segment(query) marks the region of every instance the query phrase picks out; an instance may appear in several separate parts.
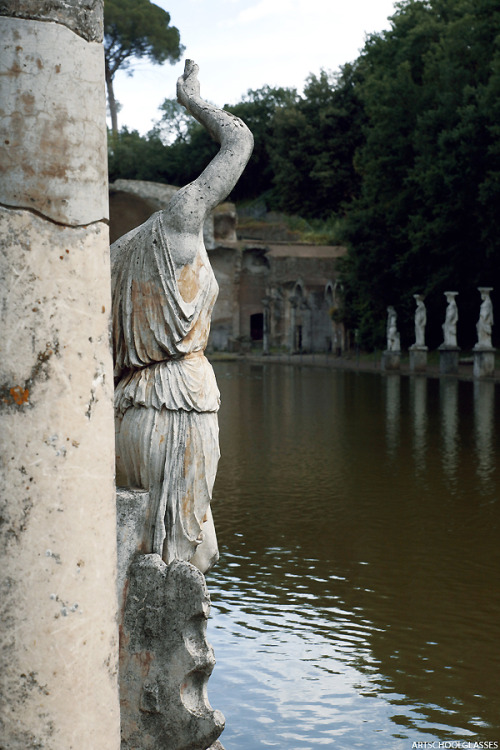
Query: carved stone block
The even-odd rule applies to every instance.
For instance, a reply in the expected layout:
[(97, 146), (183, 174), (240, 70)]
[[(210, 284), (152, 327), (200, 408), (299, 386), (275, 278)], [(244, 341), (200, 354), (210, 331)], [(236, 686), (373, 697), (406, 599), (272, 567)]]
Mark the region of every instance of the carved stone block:
[(383, 352), (381, 365), (383, 371), (392, 371), (400, 369), (400, 351), (391, 351), (387, 350)]
[(425, 372), (427, 367), (427, 347), (419, 347), (415, 345), (409, 348), (409, 363), (411, 372)]
[(474, 361), (473, 368), (473, 373), (475, 378), (486, 378), (494, 376), (495, 364), (495, 348), (487, 349), (483, 349), (475, 348), (473, 352)]
[(221, 750), (220, 743), (213, 744), (224, 729), (224, 717), (220, 711), (213, 710), (208, 701), (206, 685), (215, 663), (213, 651), (206, 639), (206, 626), (210, 602), (203, 574), (190, 563), (175, 560), (168, 567), (157, 554), (138, 555), (129, 569), (126, 602), (120, 629), (120, 686), (122, 750), (205, 750), (210, 747)]
[(457, 348), (449, 348), (444, 345), (439, 346), (440, 364), (440, 374), (458, 374), (459, 356), (460, 350)]

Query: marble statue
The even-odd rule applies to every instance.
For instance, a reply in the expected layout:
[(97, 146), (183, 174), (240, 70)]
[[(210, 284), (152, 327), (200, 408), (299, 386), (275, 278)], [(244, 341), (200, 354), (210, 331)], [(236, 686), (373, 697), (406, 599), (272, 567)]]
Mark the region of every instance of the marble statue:
[(397, 315), (393, 306), (388, 306), (387, 311), (388, 315), (387, 320), (387, 351), (400, 351), (400, 335), (397, 329)]
[(425, 347), (425, 330), (427, 318), (423, 295), (418, 294), (413, 294), (417, 306), (415, 312), (415, 342), (414, 346), (421, 348)]
[(489, 293), (492, 291), (492, 287), (478, 287), (481, 297), (480, 316), (476, 326), (478, 339), (475, 349), (492, 349), (492, 344), (491, 338), (493, 322), (493, 308)]
[(444, 293), (447, 301), (447, 308), (446, 310), (445, 321), (442, 327), (444, 338), (443, 346), (450, 348), (457, 348), (457, 335), (456, 330), (458, 318), (458, 310), (455, 298), (458, 294), (458, 292), (451, 292), (449, 291)]
[(209, 333), (211, 314), (218, 292), (218, 287), (203, 241), (204, 219), (232, 190), (247, 163), (253, 147), (253, 136), (240, 119), (204, 101), (200, 96), (197, 65), (189, 59), (177, 84), (178, 101), (202, 124), (220, 145), (220, 150), (198, 178), (178, 191), (165, 209), (154, 214), (143, 224), (116, 241), (112, 247), (113, 336), (115, 364), (116, 473), (118, 485), (142, 488), (149, 491), (151, 505), (147, 529), (148, 547), (145, 551), (159, 554), (167, 564), (174, 560), (189, 561), (205, 573), (219, 558), (210, 504), (219, 456), (218, 425), (219, 393), (212, 367), (204, 355)]

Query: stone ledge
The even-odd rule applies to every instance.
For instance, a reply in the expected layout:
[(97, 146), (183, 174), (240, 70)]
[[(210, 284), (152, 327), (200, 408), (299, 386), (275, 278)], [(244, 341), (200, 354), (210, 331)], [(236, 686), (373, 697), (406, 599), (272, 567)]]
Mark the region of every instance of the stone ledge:
[(103, 42), (103, 0), (39, 0), (35, 3), (31, 0), (0, 0), (0, 16), (7, 16), (39, 21), (52, 21), (65, 26), (87, 41), (94, 42)]

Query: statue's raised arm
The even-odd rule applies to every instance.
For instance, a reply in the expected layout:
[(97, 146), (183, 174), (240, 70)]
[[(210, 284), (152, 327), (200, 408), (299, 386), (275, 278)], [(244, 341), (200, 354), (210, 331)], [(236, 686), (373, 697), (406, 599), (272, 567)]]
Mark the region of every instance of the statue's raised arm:
[(121, 486), (139, 487), (149, 491), (151, 505), (147, 520), (146, 551), (156, 553), (167, 563), (178, 559), (190, 561), (204, 572), (218, 559), (217, 545), (210, 504), (219, 455), (217, 413), (219, 406), (219, 395), (212, 367), (204, 355), (209, 333), (211, 314), (218, 292), (218, 287), (203, 240), (203, 224), (208, 213), (231, 192), (249, 159), (253, 144), (252, 134), (240, 119), (203, 101), (200, 96), (196, 64), (187, 60), (184, 74), (178, 81), (178, 99), (221, 145), (220, 150), (199, 177), (176, 193), (165, 209), (154, 214), (142, 225), (116, 241), (111, 248), (113, 304), (113, 338), (116, 386), (115, 394), (116, 462), (117, 481)]
[(253, 136), (247, 126), (237, 117), (203, 100), (200, 95), (200, 85), (198, 79), (198, 66), (191, 60), (186, 60), (184, 74), (177, 80), (177, 99), (195, 119), (206, 128), (214, 140), (220, 144), (220, 150), (197, 179), (181, 189), (172, 200), (169, 209), (173, 228), (187, 233), (198, 232), (209, 212), (228, 196), (240, 177), (250, 157), (253, 147)]

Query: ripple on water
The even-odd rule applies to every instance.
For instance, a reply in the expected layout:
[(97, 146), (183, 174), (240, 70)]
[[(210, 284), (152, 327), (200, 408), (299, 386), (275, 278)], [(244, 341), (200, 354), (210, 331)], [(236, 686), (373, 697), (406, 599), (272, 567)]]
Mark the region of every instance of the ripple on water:
[(409, 750), (412, 742), (455, 739), (500, 740), (499, 628), (500, 520), (497, 478), (499, 406), (490, 389), (474, 390), (472, 382), (444, 388), (436, 379), (415, 387), (409, 379), (333, 372), (276, 367), (253, 370), (250, 379), (244, 366), (225, 367), (231, 376), (219, 380), (223, 402), (220, 416), (222, 457), (214, 493), (214, 512), (222, 555), (219, 564), (207, 579), (213, 603), (208, 632), (218, 661), (208, 686), (211, 702), (226, 715), (227, 727), (222, 739), (229, 750), (256, 750), (260, 747), (301, 750), (330, 747), (340, 750)]

